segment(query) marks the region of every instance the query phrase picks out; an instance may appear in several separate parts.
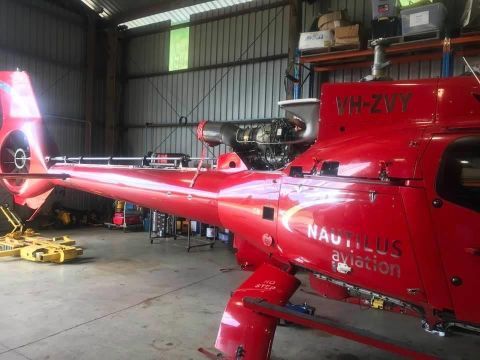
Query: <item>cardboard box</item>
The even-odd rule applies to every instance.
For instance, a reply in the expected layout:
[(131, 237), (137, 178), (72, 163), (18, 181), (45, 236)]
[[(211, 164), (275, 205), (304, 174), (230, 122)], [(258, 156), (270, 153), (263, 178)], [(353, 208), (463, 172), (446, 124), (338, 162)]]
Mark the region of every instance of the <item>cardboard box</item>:
[(360, 41), (359, 37), (353, 37), (349, 38), (344, 38), (336, 39), (335, 44), (336, 45), (360, 45)]
[(355, 44), (355, 45), (360, 43), (360, 37), (359, 30), (360, 32), (360, 27), (357, 23), (357, 25), (353, 25), (335, 28), (335, 44), (338, 45)]
[(335, 29), (335, 38), (344, 38), (359, 37), (359, 25), (357, 24), (355, 25), (351, 25), (347, 26), (339, 27)]
[(308, 50), (318, 49), (326, 47), (332, 46), (334, 42), (333, 32), (329, 30), (324, 31), (310, 32), (300, 34), (299, 46), (299, 50), (303, 51)]
[(351, 25), (350, 24), (350, 22), (346, 20), (336, 20), (329, 22), (322, 25), (322, 27), (318, 30), (333, 30), (338, 27)]
[(318, 22), (318, 28), (321, 29), (323, 25), (335, 21), (344, 20), (348, 20), (346, 13), (343, 9), (339, 11), (334, 11), (320, 16)]

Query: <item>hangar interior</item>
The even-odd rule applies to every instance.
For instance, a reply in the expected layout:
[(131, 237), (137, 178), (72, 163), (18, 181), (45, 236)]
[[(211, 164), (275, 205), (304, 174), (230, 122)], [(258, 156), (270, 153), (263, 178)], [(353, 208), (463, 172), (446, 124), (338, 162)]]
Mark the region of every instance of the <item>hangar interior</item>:
[[(377, 3), (397, 4), (400, 10), (400, 1), (344, 0), (226, 0), (206, 1), (136, 0), (0, 0), (0, 72), (25, 72), (29, 77), (43, 124), (58, 148), (52, 155), (57, 163), (82, 165), (101, 161), (105, 164), (133, 169), (147, 165), (198, 169), (189, 188), (216, 180), (202, 180), (201, 169), (215, 169), (218, 159), (233, 150), (225, 140), (213, 147), (199, 141), (199, 129), (205, 121), (228, 124), (247, 136), (251, 128), (283, 123), (290, 114), (277, 104), (283, 100), (319, 98), (324, 84), (357, 83), (371, 73), (374, 46), (370, 44)], [(22, 194), (13, 196), (11, 188), (0, 188), (0, 202), (21, 216), (23, 223), (47, 237), (69, 235), (84, 254), (68, 263), (56, 264), (26, 261), (17, 255), (0, 259), (2, 286), (0, 293), (0, 359), (191, 359), (220, 358), (214, 344), (225, 308), (233, 291), (251, 275), (237, 260), (233, 246), (236, 233), (221, 226), (204, 224), (197, 218), (159, 212), (130, 202), (128, 196), (111, 199), (104, 187), (85, 192), (82, 186), (63, 186), (58, 182), (38, 212), (17, 203)], [(336, 301), (313, 291), (308, 271), (298, 270), (301, 286), (289, 301), (290, 311), (306, 315), (310, 309), (339, 323), (381, 336), (443, 359), (474, 359), (480, 348), (475, 331), (439, 337), (422, 329), (418, 316), (403, 316), (412, 309), (389, 312), (378, 310), (391, 299), (372, 292), (368, 301), (354, 304)], [(469, 70), (462, 57), (468, 58), (474, 68), (480, 61), (480, 32), (459, 33), (468, 6), (480, 8), (479, 1), (410, 1), (425, 6), (441, 5), (449, 14), (438, 31), (413, 39), (401, 37), (400, 44), (388, 45), (385, 75), (392, 81), (417, 81), (463, 75)], [(403, 356), (346, 339), (321, 330), (287, 322), (276, 328), (270, 359), (389, 359)], [(325, 46), (315, 51), (299, 51), (300, 34), (319, 32), (319, 19), (326, 14), (337, 14), (343, 25), (359, 24), (353, 44)], [(279, 171), (293, 160), (282, 152), (251, 168), (260, 172)], [(156, 189), (148, 173), (143, 178), (130, 180), (121, 185), (118, 194), (134, 192), (139, 182)], [(239, 349), (233, 359), (264, 359), (257, 350)], [(475, 210), (464, 216), (478, 225), (478, 174), (476, 192), (470, 199)], [(122, 174), (103, 170), (93, 177), (110, 178), (103, 182), (117, 185)], [(465, 132), (478, 138), (478, 112), (473, 107), (470, 114), (477, 119)], [(375, 211), (371, 216), (393, 228), (396, 224), (394, 219)], [(458, 222), (456, 235), (467, 239), (473, 228)], [(269, 194), (263, 179), (253, 196), (268, 199)], [(277, 239), (265, 230), (263, 245), (275, 246)], [(37, 174), (22, 183), (1, 179), (25, 190)], [(390, 148), (388, 136), (375, 139), (364, 139)], [(478, 255), (478, 237), (464, 248)], [(385, 278), (374, 284), (381, 295), (383, 284), (397, 279)], [(2, 219), (0, 229), (7, 234), (13, 223)], [(33, 161), (36, 145), (29, 144), (30, 157), (17, 159)], [(300, 263), (303, 255), (294, 245), (291, 249)], [(205, 204), (200, 213), (221, 211)], [(251, 207), (251, 212), (261, 211), (246, 201), (236, 205)], [(127, 223), (127, 213), (131, 210), (136, 223)], [(242, 218), (232, 204), (230, 216)], [(0, 149), (2, 165), (7, 162), (4, 152)], [(376, 191), (366, 195), (374, 203)], [(480, 83), (471, 85), (475, 96)], [(54, 180), (68, 175), (50, 174)], [(402, 12), (417, 9), (409, 4)], [(366, 147), (363, 152), (367, 157), (372, 150)], [(431, 257), (440, 255), (432, 248)], [(469, 270), (476, 275), (478, 266)], [(338, 146), (347, 151), (348, 144)]]

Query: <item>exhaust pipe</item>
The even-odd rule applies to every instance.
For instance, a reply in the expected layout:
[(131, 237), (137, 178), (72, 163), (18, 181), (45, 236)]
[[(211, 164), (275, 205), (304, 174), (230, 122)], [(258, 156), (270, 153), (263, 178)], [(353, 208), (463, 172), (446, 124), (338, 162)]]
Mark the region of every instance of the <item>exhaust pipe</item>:
[(297, 139), (288, 143), (292, 144), (305, 143), (309, 144), (314, 142), (318, 136), (319, 124), (319, 100), (314, 98), (307, 99), (287, 100), (278, 103), (282, 109), (298, 118), (305, 126), (303, 130), (298, 135)]

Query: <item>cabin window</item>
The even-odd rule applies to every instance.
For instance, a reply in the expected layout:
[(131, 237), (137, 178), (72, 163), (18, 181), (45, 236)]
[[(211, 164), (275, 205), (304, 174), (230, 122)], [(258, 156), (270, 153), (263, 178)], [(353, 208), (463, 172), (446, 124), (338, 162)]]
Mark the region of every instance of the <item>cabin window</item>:
[(459, 138), (448, 146), (443, 156), (437, 180), (437, 192), (443, 199), (470, 209), (480, 212), (480, 137), (476, 136)]

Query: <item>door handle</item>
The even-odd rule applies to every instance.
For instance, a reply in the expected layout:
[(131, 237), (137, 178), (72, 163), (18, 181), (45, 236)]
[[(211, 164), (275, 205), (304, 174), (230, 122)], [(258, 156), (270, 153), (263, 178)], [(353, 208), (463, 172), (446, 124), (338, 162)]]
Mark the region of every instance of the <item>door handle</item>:
[(469, 254), (476, 256), (480, 256), (480, 248), (465, 248), (465, 251)]

